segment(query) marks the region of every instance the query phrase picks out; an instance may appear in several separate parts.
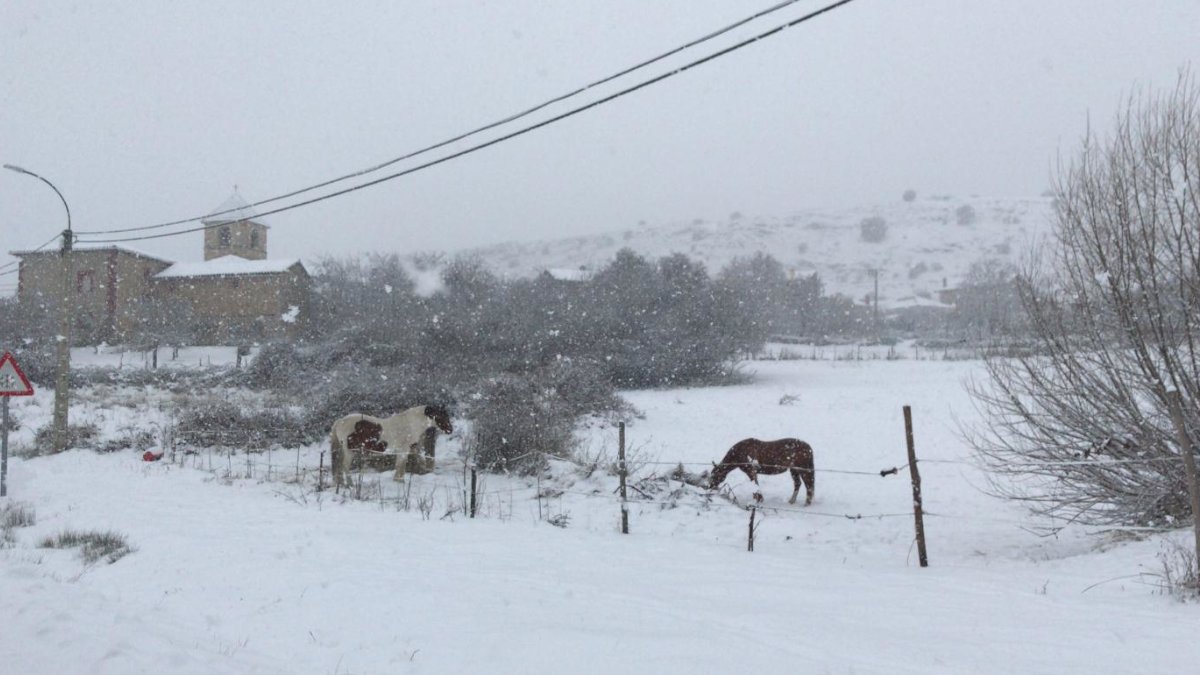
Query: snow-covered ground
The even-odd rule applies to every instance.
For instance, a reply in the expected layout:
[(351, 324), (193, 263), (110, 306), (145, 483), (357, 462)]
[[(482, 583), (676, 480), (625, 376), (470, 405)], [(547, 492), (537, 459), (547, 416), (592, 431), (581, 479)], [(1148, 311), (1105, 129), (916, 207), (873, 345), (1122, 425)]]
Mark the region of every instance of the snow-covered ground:
[[(560, 463), (543, 479), (489, 476), (482, 481), (479, 518), (464, 518), (461, 430), (439, 444), (439, 470), (399, 486), (386, 475), (365, 477), (362, 501), (314, 491), (321, 447), (253, 454), (205, 448), (149, 464), (133, 451), (102, 455), (89, 451), (11, 461), (8, 504), (20, 501), (36, 509), (37, 524), (14, 530), (15, 541), (0, 551), (0, 671), (16, 673), (705, 673), (752, 672), (887, 673), (1194, 673), (1200, 654), (1194, 635), (1198, 608), (1163, 595), (1155, 584), (1160, 554), (1169, 543), (1191, 541), (1188, 532), (1128, 542), (1070, 527), (1052, 537), (1039, 536), (1018, 507), (989, 497), (957, 428), (976, 419), (961, 383), (981, 370), (975, 361), (841, 359), (749, 362), (755, 381), (742, 386), (629, 392), (626, 397), (645, 414), (626, 429), (632, 467), (631, 535), (621, 535), (614, 477)], [(812, 507), (789, 506), (790, 478), (764, 477), (755, 552), (746, 552), (747, 504), (754, 486), (735, 473), (726, 497), (662, 478), (679, 462), (695, 473), (745, 436), (804, 438), (816, 449), (817, 489)], [(917, 566), (907, 471), (883, 479), (878, 471), (906, 463), (902, 405), (911, 405), (925, 498), (930, 567)], [(154, 391), (137, 390), (115, 405), (84, 396), (72, 411), (76, 420), (94, 419), (108, 432), (158, 422), (161, 402)], [(38, 548), (41, 539), (67, 529), (118, 531), (135, 550), (114, 563), (85, 564), (75, 551)], [(613, 460), (618, 432), (607, 425), (582, 429), (583, 453)], [(44, 393), (13, 403), (18, 416), (34, 425), (48, 415), (52, 396)], [(13, 439), (28, 444), (28, 428)]]

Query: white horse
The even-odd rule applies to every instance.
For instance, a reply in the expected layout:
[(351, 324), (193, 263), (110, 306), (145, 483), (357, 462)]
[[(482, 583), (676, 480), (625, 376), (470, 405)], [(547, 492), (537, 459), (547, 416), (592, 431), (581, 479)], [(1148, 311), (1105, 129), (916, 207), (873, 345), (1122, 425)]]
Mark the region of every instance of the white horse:
[(426, 433), (437, 429), (447, 434), (454, 431), (445, 407), (434, 405), (425, 405), (411, 408), (386, 418), (381, 418), (355, 413), (340, 418), (333, 425), (331, 432), (331, 467), (336, 488), (349, 483), (350, 454), (389, 453), (397, 455), (394, 480), (403, 481), (409, 458), (423, 461), (425, 472), (433, 470), (432, 443), (429, 456), (421, 458), (421, 446)]

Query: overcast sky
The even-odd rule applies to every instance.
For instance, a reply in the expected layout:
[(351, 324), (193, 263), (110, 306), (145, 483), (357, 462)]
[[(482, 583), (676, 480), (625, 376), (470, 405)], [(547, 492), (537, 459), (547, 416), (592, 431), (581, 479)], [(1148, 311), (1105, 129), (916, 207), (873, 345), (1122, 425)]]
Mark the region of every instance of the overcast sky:
[[(742, 213), (778, 216), (809, 207), (863, 206), (897, 200), (907, 187), (923, 193), (1033, 197), (1047, 188), (1057, 155), (1072, 153), (1088, 122), (1107, 128), (1116, 105), (1136, 86), (1170, 87), (1181, 67), (1200, 58), (1200, 1), (1180, 0), (860, 0), (686, 73), (538, 131), (427, 170), (306, 208), (269, 216), (271, 257), (304, 257), (367, 251), (450, 250), (503, 241), (556, 237)], [(306, 2), (62, 2), (7, 0), (0, 4), (0, 161), (26, 167), (52, 180), (68, 199), (76, 231), (132, 227), (207, 214), (237, 187), (247, 200), (256, 201), (361, 169), (507, 116), (753, 14), (777, 0), (469, 0)], [(0, 238), (4, 251), (38, 246), (65, 225), (61, 205), (50, 189), (29, 177), (0, 170)], [(704, 55), (826, 4), (827, 0), (805, 0), (690, 52)], [(124, 245), (176, 261), (200, 259), (200, 233)], [(620, 88), (610, 85), (532, 117), (533, 122)], [(671, 69), (659, 64), (621, 81), (626, 86)], [(0, 276), (0, 293), (16, 280)]]

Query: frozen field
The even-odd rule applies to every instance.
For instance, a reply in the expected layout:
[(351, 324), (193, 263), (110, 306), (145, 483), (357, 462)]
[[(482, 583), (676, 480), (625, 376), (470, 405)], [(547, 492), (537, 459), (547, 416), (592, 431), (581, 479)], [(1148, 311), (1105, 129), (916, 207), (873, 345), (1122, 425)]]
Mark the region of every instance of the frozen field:
[[(1190, 532), (1126, 542), (1075, 528), (1040, 537), (1018, 507), (988, 497), (957, 428), (976, 419), (961, 382), (980, 371), (978, 363), (910, 360), (755, 361), (756, 380), (744, 386), (631, 392), (626, 396), (645, 416), (628, 422), (627, 438), (634, 469), (629, 536), (620, 535), (615, 478), (558, 463), (542, 480), (490, 476), (483, 481), (479, 518), (464, 518), (460, 433), (438, 445), (439, 470), (397, 486), (388, 475), (365, 477), (361, 502), (314, 491), (321, 447), (251, 454), (205, 449), (146, 464), (135, 451), (104, 455), (88, 451), (10, 462), (9, 499), (35, 508), (37, 524), (14, 530), (15, 540), (0, 551), (0, 671), (16, 673), (712, 673), (748, 672), (883, 673), (1180, 673), (1194, 671), (1200, 652), (1194, 637), (1198, 609), (1164, 596), (1156, 585), (1160, 554), (1171, 540), (1190, 542)], [(753, 554), (746, 551), (748, 513), (731, 500), (663, 478), (679, 463), (695, 473), (744, 437), (802, 437), (816, 448), (817, 498), (808, 509), (786, 505), (792, 484), (786, 476), (763, 477), (765, 504)], [(162, 394), (140, 389), (83, 396), (73, 420), (93, 420), (105, 430), (160, 427)], [(41, 539), (67, 529), (116, 531), (135, 549), (113, 563), (84, 564), (76, 551), (38, 548)], [(924, 490), (930, 568), (917, 567), (902, 418), (904, 404), (911, 404)], [(583, 454), (614, 458), (617, 430), (596, 425), (583, 430)], [(29, 428), (45, 424), (53, 397), (43, 392), (13, 407)], [(731, 475), (729, 495), (744, 505), (754, 489), (740, 473)], [(901, 466), (900, 475), (880, 478), (879, 470)], [(13, 440), (29, 442), (25, 428)]]

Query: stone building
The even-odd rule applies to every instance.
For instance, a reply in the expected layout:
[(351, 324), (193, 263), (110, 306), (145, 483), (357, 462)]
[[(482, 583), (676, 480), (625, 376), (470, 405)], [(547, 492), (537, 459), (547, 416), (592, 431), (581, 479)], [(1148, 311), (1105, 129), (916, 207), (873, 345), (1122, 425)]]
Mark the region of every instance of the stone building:
[[(141, 317), (142, 304), (152, 297), (155, 275), (170, 267), (170, 262), (154, 256), (114, 246), (96, 248), (76, 248), (70, 253), (67, 277), (73, 302), (74, 336), (76, 343), (115, 342), (135, 333)], [(22, 308), (32, 313), (56, 313), (62, 298), (63, 267), (61, 253), (56, 250), (12, 251), (12, 255), (20, 259), (17, 296)]]
[(281, 338), (294, 333), (305, 314), (309, 289), (309, 275), (299, 260), (247, 260), (231, 254), (199, 263), (177, 263), (154, 276), (155, 295), (161, 303), (175, 303), (183, 311), (177, 314), (188, 322), (194, 341), (205, 344), (223, 344)]
[[(310, 288), (310, 278), (301, 261), (267, 259), (267, 228), (237, 191), (204, 220), (204, 262), (177, 263), (116, 246), (97, 248), (76, 247), (69, 255), (71, 290), (75, 320), (73, 340), (77, 343), (116, 343), (173, 336), (173, 340), (197, 344), (222, 344), (278, 338), (294, 334), (305, 320)], [(61, 298), (62, 268), (59, 251), (12, 251), (19, 260), (18, 301), (33, 311), (55, 311)]]

